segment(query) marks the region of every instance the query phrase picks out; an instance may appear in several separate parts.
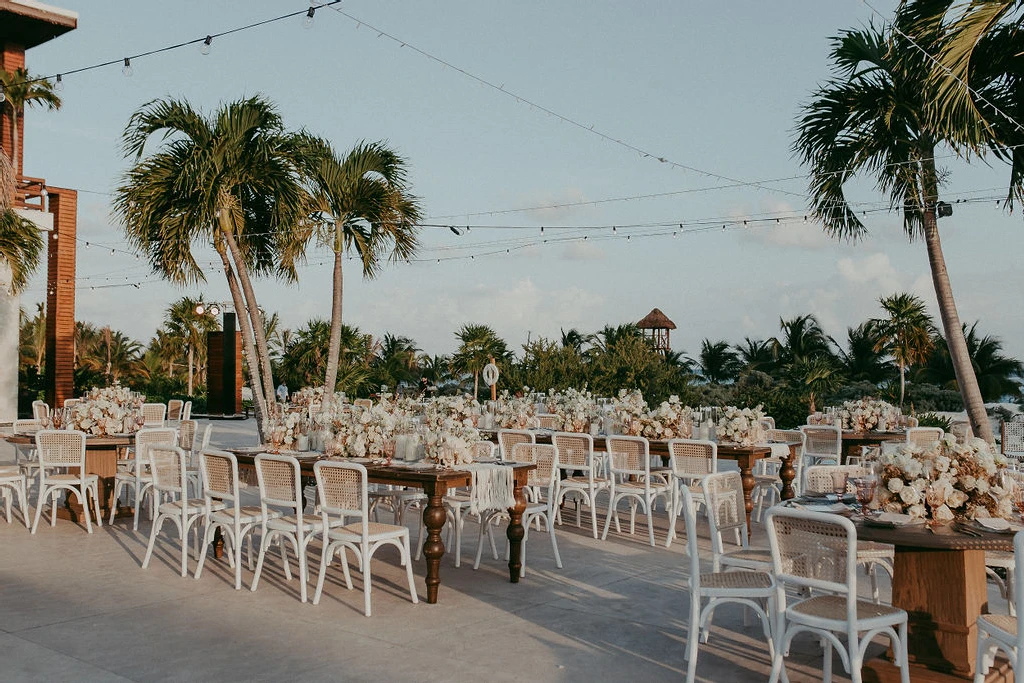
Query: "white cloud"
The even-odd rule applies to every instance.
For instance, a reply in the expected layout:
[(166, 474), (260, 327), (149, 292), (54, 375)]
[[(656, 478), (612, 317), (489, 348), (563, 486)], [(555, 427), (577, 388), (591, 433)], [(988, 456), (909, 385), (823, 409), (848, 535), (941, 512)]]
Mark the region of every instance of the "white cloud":
[(850, 284), (869, 286), (873, 289), (879, 289), (896, 292), (903, 286), (897, 272), (886, 253), (874, 253), (861, 258), (841, 258), (836, 263), (836, 267), (843, 280)]
[(564, 246), (561, 252), (561, 256), (564, 260), (573, 261), (603, 261), (606, 257), (605, 250), (593, 242), (587, 241), (575, 241), (569, 243)]

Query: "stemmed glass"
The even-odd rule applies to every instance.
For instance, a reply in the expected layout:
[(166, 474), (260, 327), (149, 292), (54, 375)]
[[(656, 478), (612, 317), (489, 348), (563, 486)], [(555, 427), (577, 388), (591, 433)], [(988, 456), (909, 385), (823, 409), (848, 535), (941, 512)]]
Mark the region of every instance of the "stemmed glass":
[(859, 508), (859, 512), (863, 517), (866, 508), (874, 499), (876, 490), (877, 480), (874, 476), (865, 476), (854, 479), (857, 501)]
[(1024, 519), (1024, 485), (1017, 484), (1014, 489), (1014, 501), (1015, 507), (1019, 515)]

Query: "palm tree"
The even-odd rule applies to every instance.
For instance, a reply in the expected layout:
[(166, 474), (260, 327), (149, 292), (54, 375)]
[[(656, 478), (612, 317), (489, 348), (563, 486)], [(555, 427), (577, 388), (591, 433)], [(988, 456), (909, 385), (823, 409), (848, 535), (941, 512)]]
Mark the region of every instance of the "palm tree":
[(737, 356), (745, 371), (750, 372), (758, 371), (769, 372), (775, 364), (772, 340), (756, 340), (746, 337), (743, 344), (736, 347)]
[(561, 344), (563, 348), (570, 348), (574, 349), (576, 353), (582, 355), (584, 345), (592, 343), (594, 339), (594, 335), (584, 334), (574, 328), (570, 328), (568, 331), (560, 330), (561, 336)]
[(452, 359), (452, 365), (456, 370), (474, 374), (474, 398), (478, 397), (479, 387), (479, 373), (488, 362), (490, 357), (501, 358), (507, 354), (507, 344), (487, 325), (465, 324), (455, 335), (460, 342), (460, 346)]
[(14, 168), (0, 147), (0, 262), (6, 263), (11, 272), (11, 276), (8, 290), (10, 295), (16, 296), (26, 287), (31, 276), (38, 267), (41, 255), (45, 247), (45, 242), (37, 226), (13, 210), (13, 198), (15, 186), (15, 173)]
[(282, 377), (296, 388), (318, 383), (326, 368), (330, 331), (330, 325), (325, 319), (312, 319), (295, 332), (293, 341), (285, 348), (281, 363)]
[(737, 352), (725, 341), (712, 342), (708, 339), (703, 339), (698, 363), (701, 374), (706, 381), (712, 384), (721, 384), (735, 380), (741, 367)]
[(634, 323), (626, 323), (614, 327), (606, 324), (602, 329), (593, 336), (591, 352), (609, 352), (620, 342), (624, 340), (638, 338), (643, 338), (643, 333), (638, 329)]
[(23, 308), (20, 313), (20, 364), (35, 366), (37, 374), (41, 375), (43, 371), (43, 362), (45, 357), (46, 317), (43, 303), (37, 303), (36, 312), (30, 319)]
[(892, 356), (900, 371), (900, 407), (904, 404), (906, 371), (908, 367), (917, 365), (926, 361), (933, 348), (933, 335), (934, 325), (919, 297), (906, 293), (898, 293), (891, 296), (880, 298), (880, 303), (888, 317), (870, 321), (876, 327), (879, 333), (875, 347), (875, 351), (886, 351)]
[(383, 384), (396, 388), (402, 383), (413, 384), (418, 377), (417, 348), (414, 341), (407, 337), (386, 333), (376, 346), (376, 353), (372, 362), (373, 374), (373, 379), (378, 385)]
[(308, 138), (309, 151), (305, 168), (313, 187), (312, 218), (306, 222), (300, 241), (316, 236), (319, 242), (330, 247), (334, 254), (331, 332), (324, 386), (325, 390), (332, 391), (336, 383), (340, 351), (343, 304), (343, 259), (347, 252), (354, 251), (360, 260), (364, 279), (373, 279), (380, 271), (382, 258), (394, 262), (407, 260), (414, 254), (418, 244), (416, 223), (421, 219), (420, 202), (407, 191), (405, 160), (381, 142), (357, 144), (343, 159), (337, 157), (328, 142), (315, 138)]
[[(998, 338), (988, 335), (978, 337), (976, 321), (969, 329), (965, 326), (965, 337), (983, 396), (985, 400), (996, 401), (1005, 396), (1020, 396), (1021, 392), (1020, 378), (1024, 377), (1024, 364), (1019, 360), (1002, 354), (1002, 343)], [(935, 351), (929, 358), (926, 364), (920, 367), (914, 375), (917, 379), (950, 389), (958, 389), (955, 371), (941, 336), (936, 332)]]
[(187, 349), (187, 395), (193, 396), (194, 376), (198, 368), (205, 366), (207, 333), (219, 331), (220, 326), (216, 317), (197, 313), (196, 309), (199, 302), (188, 297), (183, 297), (171, 305), (165, 316), (165, 325), (169, 333), (180, 340), (183, 347)]
[(42, 106), (49, 110), (55, 110), (61, 107), (62, 101), (54, 90), (54, 85), (47, 79), (41, 79), (31, 76), (25, 68), (19, 67), (13, 73), (0, 68), (0, 89), (6, 97), (4, 102), (0, 102), (0, 106), (8, 107), (12, 115), (12, 148), (11, 159), (15, 176), (21, 175), (17, 152), (19, 145), (22, 121), (26, 106)]
[[(274, 402), (274, 384), (263, 320), (249, 274), (273, 274), (289, 282), (294, 281), (297, 254), (292, 233), (307, 212), (308, 197), (299, 179), (304, 137), (287, 132), (273, 105), (258, 96), (222, 105), (214, 115), (206, 117), (187, 102), (169, 99), (151, 101), (133, 114), (122, 137), (126, 156), (134, 160), (115, 196), (114, 206), (123, 223), (129, 242), (148, 257), (154, 271), (175, 284), (189, 284), (206, 280), (190, 249), (193, 241), (211, 242), (219, 255), (238, 318), (252, 387), (259, 436), (268, 406)], [(163, 139), (160, 149), (144, 157), (146, 143), (155, 135)]]
[[(910, 238), (923, 238), (926, 245), (938, 306), (967, 412), (976, 434), (991, 442), (992, 434), (964, 340), (941, 247), (936, 215), (939, 175), (934, 162), (936, 146), (943, 138), (925, 116), (926, 103), (933, 99), (936, 89), (926, 81), (930, 63), (917, 49), (897, 41), (893, 34), (915, 31), (912, 26), (899, 24), (908, 18), (898, 13), (895, 26), (882, 32), (872, 27), (846, 31), (835, 38), (831, 55), (835, 77), (817, 90), (798, 123), (794, 149), (809, 168), (812, 211), (829, 234), (842, 239), (856, 240), (865, 234), (866, 228), (845, 198), (844, 183), (862, 171), (870, 172), (880, 189), (889, 194), (892, 208), (902, 208), (904, 229)], [(925, 52), (934, 52), (939, 44), (939, 35), (917, 31), (915, 41)]]
[(879, 348), (881, 341), (879, 328), (874, 321), (868, 320), (855, 327), (848, 327), (846, 348), (838, 347), (838, 356), (842, 369), (848, 380), (855, 382), (863, 381), (878, 385), (885, 381), (891, 374), (891, 366)]
[(825, 334), (814, 314), (798, 315), (790, 320), (780, 319), (780, 328), (783, 333), (782, 339), (775, 337), (768, 340), (777, 362), (787, 365), (806, 360), (821, 358), (833, 358), (829, 337)]

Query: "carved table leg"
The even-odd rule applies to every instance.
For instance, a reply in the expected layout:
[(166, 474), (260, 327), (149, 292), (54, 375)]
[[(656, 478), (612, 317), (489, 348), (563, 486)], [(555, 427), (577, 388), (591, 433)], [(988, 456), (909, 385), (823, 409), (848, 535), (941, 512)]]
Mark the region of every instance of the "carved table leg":
[(440, 563), (445, 550), (441, 535), (447, 517), (443, 502), (443, 498), (446, 493), (447, 487), (444, 482), (436, 482), (425, 487), (425, 492), (428, 498), (428, 502), (423, 513), (423, 519), (427, 532), (427, 537), (424, 543), (423, 552), (426, 562), (426, 582), (427, 592), (426, 603), (437, 604), (440, 581)]
[(793, 487), (793, 481), (795, 480), (796, 472), (794, 468), (794, 460), (797, 456), (798, 446), (790, 446), (790, 455), (784, 459), (780, 472), (780, 476), (782, 483), (781, 500), (788, 500), (795, 497), (795, 491)]
[(744, 500), (744, 508), (746, 513), (748, 530), (751, 524), (751, 517), (753, 510), (752, 492), (756, 484), (756, 480), (752, 473), (752, 463), (750, 457), (744, 457), (737, 460), (739, 466), (741, 477)]
[[(514, 495), (516, 503), (514, 507), (509, 509), (510, 519), (507, 531), (507, 536), (510, 546), (509, 561), (510, 581), (514, 583), (519, 583), (522, 566), (521, 561), (521, 553), (522, 541), (525, 535), (525, 530), (522, 524), (522, 518), (526, 508), (527, 500), (523, 488), (524, 482), (517, 472), (514, 491)], [(526, 473), (521, 476), (525, 479)]]

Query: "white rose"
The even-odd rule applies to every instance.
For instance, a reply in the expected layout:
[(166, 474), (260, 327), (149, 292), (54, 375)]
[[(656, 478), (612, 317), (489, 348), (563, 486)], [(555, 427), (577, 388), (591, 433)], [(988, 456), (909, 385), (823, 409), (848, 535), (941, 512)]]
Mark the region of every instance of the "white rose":
[(943, 504), (933, 510), (932, 515), (933, 519), (940, 522), (948, 522), (954, 519), (953, 513), (947, 505)]
[(890, 492), (895, 493), (899, 493), (904, 487), (904, 482), (899, 478), (894, 477), (887, 482), (887, 488)]
[(959, 490), (954, 489), (954, 490), (948, 493), (946, 497), (946, 503), (949, 507), (954, 509), (962, 506), (967, 502), (968, 498), (967, 494)]
[(917, 503), (921, 497), (919, 492), (913, 486), (905, 486), (899, 492), (899, 498), (906, 504), (912, 505)]

